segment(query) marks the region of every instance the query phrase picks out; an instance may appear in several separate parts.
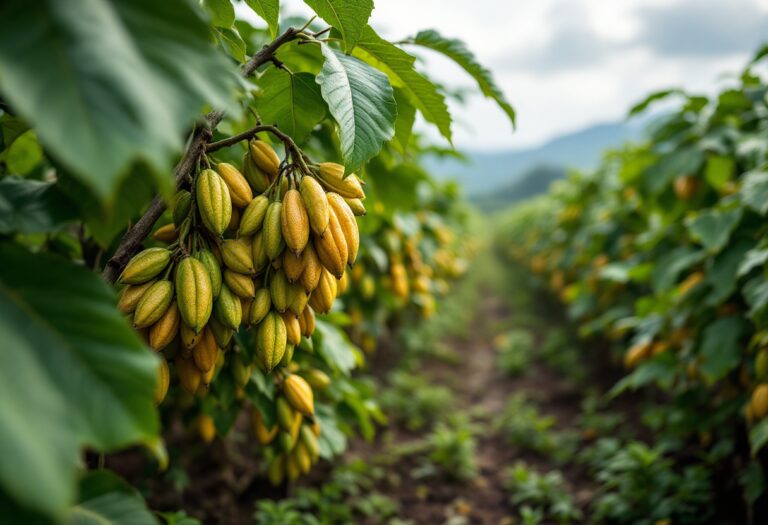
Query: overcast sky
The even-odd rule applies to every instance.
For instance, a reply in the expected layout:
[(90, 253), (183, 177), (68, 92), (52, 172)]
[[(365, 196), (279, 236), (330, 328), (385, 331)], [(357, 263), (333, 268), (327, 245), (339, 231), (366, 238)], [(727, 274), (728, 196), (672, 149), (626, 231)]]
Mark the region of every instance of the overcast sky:
[[(653, 90), (675, 86), (698, 90), (711, 90), (722, 74), (740, 69), (763, 40), (768, 42), (768, 0), (539, 0), (535, 1), (485, 0), (377, 0), (370, 22), (382, 36), (396, 40), (416, 33), (420, 29), (435, 28), (445, 36), (463, 39), (482, 64), (491, 69), (499, 86), (518, 112), (518, 128), (513, 134), (504, 114), (482, 96), (471, 97), (467, 106), (453, 105), (455, 145), (461, 149), (506, 149), (537, 144), (555, 136), (601, 122), (623, 119), (629, 106)], [(438, 80), (452, 86), (472, 86), (471, 82), (454, 64), (425, 50), (419, 55), (425, 57), (424, 70)], [(284, 14), (309, 13), (302, 0), (282, 0)]]

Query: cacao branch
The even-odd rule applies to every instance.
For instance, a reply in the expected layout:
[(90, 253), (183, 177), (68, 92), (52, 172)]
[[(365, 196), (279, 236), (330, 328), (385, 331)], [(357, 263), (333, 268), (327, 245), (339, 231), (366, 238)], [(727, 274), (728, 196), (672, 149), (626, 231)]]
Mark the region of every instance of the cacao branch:
[[(102, 273), (103, 277), (110, 283), (114, 283), (130, 259), (136, 252), (143, 241), (149, 234), (154, 224), (166, 209), (166, 204), (159, 194), (154, 197), (144, 215), (125, 233), (113, 255), (106, 264)], [(194, 171), (198, 158), (205, 152), (206, 147), (212, 136), (214, 130), (224, 117), (224, 112), (215, 110), (205, 116), (203, 126), (196, 128), (193, 132), (185, 153), (174, 171), (175, 180), (177, 184)], [(258, 51), (242, 68), (241, 73), (244, 78), (250, 77), (262, 64), (272, 61), (277, 50), (282, 46), (300, 37), (303, 33), (303, 29), (288, 28), (284, 33)]]

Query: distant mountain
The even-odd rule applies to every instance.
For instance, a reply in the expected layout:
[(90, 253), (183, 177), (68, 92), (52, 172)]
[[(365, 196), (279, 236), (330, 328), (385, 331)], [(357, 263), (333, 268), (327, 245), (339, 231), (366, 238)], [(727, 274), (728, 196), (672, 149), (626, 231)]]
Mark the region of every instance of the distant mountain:
[(432, 159), (428, 160), (428, 167), (438, 178), (455, 180), (462, 184), (467, 195), (474, 197), (484, 195), (503, 187), (508, 187), (526, 173), (540, 166), (587, 169), (596, 166), (604, 149), (619, 145), (625, 141), (639, 136), (644, 126), (638, 120), (627, 123), (607, 123), (595, 125), (579, 131), (560, 136), (540, 146), (526, 149), (497, 151), (466, 151), (467, 163), (453, 158)]
[(542, 166), (532, 167), (519, 177), (506, 185), (484, 194), (472, 196), (471, 201), (480, 209), (487, 212), (493, 212), (504, 208), (513, 203), (544, 193), (548, 190), (551, 183), (565, 176), (567, 169), (559, 166)]

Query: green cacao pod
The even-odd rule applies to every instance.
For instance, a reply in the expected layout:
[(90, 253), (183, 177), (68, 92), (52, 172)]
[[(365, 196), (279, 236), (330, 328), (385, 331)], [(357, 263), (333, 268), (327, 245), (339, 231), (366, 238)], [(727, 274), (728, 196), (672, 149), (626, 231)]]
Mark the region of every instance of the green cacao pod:
[(196, 185), (196, 202), (199, 213), (204, 225), (214, 234), (221, 235), (230, 223), (232, 212), (232, 204), (228, 187), (222, 178), (214, 171), (210, 169), (205, 169), (198, 175)]
[(270, 311), (272, 305), (271, 302), (271, 296), (269, 292), (266, 288), (262, 288), (257, 290), (254, 298), (250, 305), (248, 322), (252, 325), (256, 325), (262, 321)]
[(215, 303), (213, 308), (215, 317), (222, 325), (233, 330), (237, 330), (242, 322), (242, 314), (240, 298), (235, 295), (227, 286), (222, 286), (221, 292)]
[(190, 209), (191, 209), (192, 197), (191, 193), (187, 190), (181, 190), (176, 193), (172, 199), (170, 207), (171, 207), (173, 220), (174, 225), (178, 228), (189, 215)]
[(257, 272), (254, 267), (251, 250), (251, 247), (241, 240), (229, 239), (224, 241), (220, 247), (222, 259), (226, 267), (236, 272), (243, 274), (253, 275)]
[(185, 257), (179, 264), (176, 270), (176, 285), (177, 301), (181, 317), (185, 324), (198, 334), (208, 322), (212, 311), (213, 297), (211, 279), (208, 271), (202, 262), (192, 257)]
[(143, 250), (137, 254), (129, 261), (118, 280), (120, 283), (133, 285), (145, 283), (160, 274), (167, 266), (170, 261), (171, 256), (171, 252), (164, 248), (156, 247)]
[(139, 329), (151, 326), (161, 318), (169, 307), (173, 298), (173, 286), (171, 282), (167, 280), (161, 280), (154, 283), (145, 293), (139, 301), (134, 312), (133, 323), (135, 328)]
[(312, 416), (314, 413), (314, 402), (312, 389), (305, 379), (295, 374), (291, 374), (286, 377), (283, 384), (283, 391), (286, 398), (292, 407), (300, 413), (306, 416)]
[(280, 161), (278, 156), (272, 146), (265, 142), (257, 139), (252, 139), (249, 144), (249, 153), (256, 166), (269, 177), (270, 181), (276, 180), (278, 174)]
[(282, 236), (281, 219), (281, 215), (282, 203), (278, 202), (272, 202), (268, 207), (265, 217), (262, 232), (262, 240), (265, 253), (270, 260), (275, 260), (281, 254), (285, 244)]
[(247, 206), (253, 198), (253, 194), (248, 182), (241, 172), (234, 166), (228, 163), (220, 163), (216, 166), (216, 170), (220, 177), (223, 179), (229, 190), (231, 200), (233, 205), (241, 208)]
[(263, 193), (270, 186), (271, 182), (267, 174), (260, 170), (248, 152), (244, 155), (242, 164), (243, 168), (243, 174), (252, 188), (257, 193)]
[(310, 228), (308, 215), (303, 203), (299, 191), (291, 189), (284, 194), (281, 209), (281, 226), (282, 236), (287, 247), (297, 255), (301, 253), (306, 246), (309, 239)]
[(136, 306), (143, 295), (152, 285), (156, 281), (152, 280), (145, 283), (137, 285), (128, 285), (121, 291), (117, 306), (119, 311), (124, 314), (130, 314), (135, 310)]
[(277, 420), (280, 427), (287, 432), (290, 432), (295, 418), (294, 410), (286, 398), (281, 396), (276, 400), (276, 410)]
[(266, 212), (269, 205), (269, 201), (267, 197), (263, 195), (259, 195), (250, 201), (242, 214), (238, 232), (240, 236), (249, 236), (261, 230)]
[(300, 186), (300, 193), (304, 204), (306, 208), (311, 229), (316, 234), (322, 236), (325, 232), (329, 222), (329, 208), (326, 196), (325, 191), (317, 180), (312, 177), (306, 176), (301, 179)]
[(258, 353), (261, 362), (265, 370), (268, 372), (275, 368), (282, 358), (286, 348), (286, 329), (283, 320), (277, 312), (271, 311), (266, 316), (263, 321), (259, 324), (257, 337)]
[(225, 326), (213, 316), (211, 318), (206, 326), (210, 329), (219, 348), (225, 349), (231, 340), (235, 332), (235, 330)]
[(256, 233), (251, 244), (251, 253), (254, 267), (257, 273), (259, 273), (267, 267), (269, 263), (269, 258), (267, 255), (265, 248), (263, 231)]
[(222, 284), (222, 274), (219, 262), (215, 255), (209, 250), (204, 249), (195, 254), (195, 258), (199, 260), (205, 267), (209, 274), (211, 285), (212, 294), (214, 299), (217, 298), (220, 292)]
[(277, 311), (281, 313), (285, 312), (289, 307), (293, 300), (295, 295), (296, 289), (287, 279), (283, 270), (277, 270), (272, 276), (270, 282), (270, 292), (272, 304)]
[(225, 269), (223, 273), (223, 278), (224, 282), (230, 289), (233, 293), (239, 297), (247, 299), (255, 297), (256, 288), (252, 277), (247, 275), (238, 273), (228, 269)]

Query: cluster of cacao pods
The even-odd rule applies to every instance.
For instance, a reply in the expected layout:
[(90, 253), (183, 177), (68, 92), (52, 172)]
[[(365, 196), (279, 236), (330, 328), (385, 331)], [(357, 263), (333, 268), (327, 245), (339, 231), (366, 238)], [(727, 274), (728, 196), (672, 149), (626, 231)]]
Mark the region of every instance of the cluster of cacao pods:
[(175, 373), (182, 387), (192, 394), (204, 394), (224, 362), (224, 351), (230, 347), (234, 335), (241, 326), (253, 327), (257, 346), (253, 352), (235, 352), (237, 358), (231, 365), (243, 388), (256, 362), (266, 374), (291, 364), (295, 346), (315, 331), (315, 313), (329, 313), (335, 300), (346, 289), (346, 269), (358, 258), (359, 238), (356, 216), (365, 213), (363, 184), (355, 174), (345, 175), (343, 166), (335, 163), (306, 164), (302, 170), (294, 163), (281, 162), (275, 150), (265, 141), (252, 139), (243, 160), (242, 171), (224, 161), (199, 171), (189, 187), (178, 190), (171, 204), (173, 222), (156, 230), (153, 237), (169, 246), (144, 249), (130, 260), (117, 282), (123, 285), (118, 307), (163, 358), (156, 402), (161, 402), (167, 392), (171, 374), (166, 357), (174, 359)]

